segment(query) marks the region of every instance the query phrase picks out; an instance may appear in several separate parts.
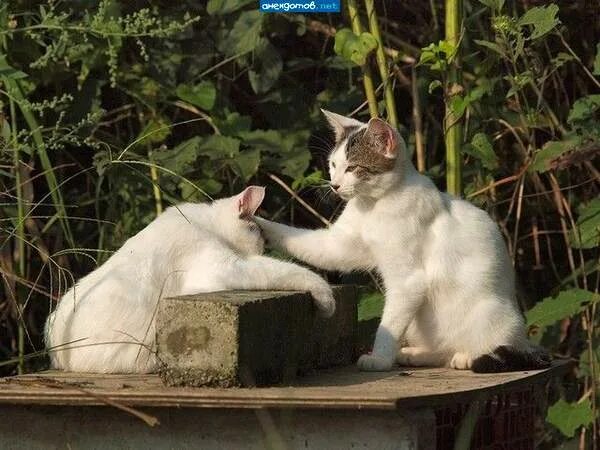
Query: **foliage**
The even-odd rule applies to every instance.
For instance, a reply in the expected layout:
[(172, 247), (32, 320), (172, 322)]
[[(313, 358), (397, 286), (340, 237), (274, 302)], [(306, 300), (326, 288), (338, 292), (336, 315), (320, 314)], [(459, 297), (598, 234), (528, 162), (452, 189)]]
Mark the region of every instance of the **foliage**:
[[(0, 359), (6, 360), (1, 373), (42, 368), (43, 360), (22, 358), (41, 349), (43, 322), (62, 292), (171, 204), (230, 195), (248, 183), (269, 184), (264, 213), (275, 219), (311, 227), (334, 218), (340, 202), (325, 194), (325, 155), (332, 142), (318, 109), (322, 107), (368, 120), (363, 85), (369, 87), (372, 111), (389, 109), (391, 92), (410, 152), (417, 151), (417, 131), (423, 140), (427, 173), (445, 190), (444, 106), (464, 124), (459, 155), (464, 196), (489, 212), (501, 228), (518, 274), (520, 295), (534, 340), (577, 362), (574, 382), (566, 385), (547, 415), (553, 427), (543, 438), (548, 447), (582, 427), (596, 427), (599, 344), (597, 308), (600, 225), (597, 158), (600, 151), (600, 23), (590, 21), (595, 14), (577, 2), (559, 10), (559, 3), (486, 0), (464, 2), (463, 30), (457, 43), (441, 38), (442, 1), (376, 3), (381, 30), (351, 33), (366, 15), (361, 1), (355, 23), (346, 15), (259, 14), (254, 1), (158, 2), (17, 0), (0, 4), (0, 271), (4, 283), (0, 300)], [(384, 301), (372, 279), (359, 279), (369, 285), (359, 309), (361, 321), (379, 316)], [(314, 208), (320, 218), (292, 199), (280, 181)], [(390, 78), (378, 87), (370, 73), (383, 73)], [(407, 119), (412, 116), (422, 119), (420, 128)]]

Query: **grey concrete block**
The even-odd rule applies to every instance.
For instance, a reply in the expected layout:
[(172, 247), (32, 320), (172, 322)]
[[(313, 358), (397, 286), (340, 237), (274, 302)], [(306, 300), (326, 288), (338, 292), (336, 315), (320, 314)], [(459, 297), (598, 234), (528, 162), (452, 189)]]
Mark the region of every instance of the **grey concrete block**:
[(308, 371), (314, 368), (352, 363), (354, 356), (357, 322), (356, 290), (350, 286), (334, 287), (337, 307), (334, 317), (327, 319), (318, 318), (310, 294), (293, 292), (254, 291), (209, 293), (165, 299), (160, 303), (156, 325), (158, 357), (161, 363), (160, 377), (169, 385), (253, 386), (290, 382), (299, 371)]

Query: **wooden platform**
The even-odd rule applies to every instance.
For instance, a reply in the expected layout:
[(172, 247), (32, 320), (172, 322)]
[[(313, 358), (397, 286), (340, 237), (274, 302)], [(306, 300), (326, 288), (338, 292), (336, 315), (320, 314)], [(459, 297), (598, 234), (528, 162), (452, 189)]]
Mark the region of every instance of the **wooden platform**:
[(305, 408), (364, 409), (395, 410), (401, 408), (429, 407), (459, 402), (464, 403), (483, 395), (490, 395), (508, 389), (516, 389), (534, 384), (541, 384), (566, 372), (571, 364), (565, 362), (556, 362), (548, 370), (494, 374), (475, 374), (471, 372), (440, 368), (401, 368), (391, 372), (371, 373), (360, 372), (353, 366), (303, 377), (294, 386), (261, 388), (175, 388), (165, 387), (156, 375), (112, 375), (68, 373), (52, 371), (0, 379), (0, 405), (110, 405), (116, 403), (129, 406), (219, 408)]

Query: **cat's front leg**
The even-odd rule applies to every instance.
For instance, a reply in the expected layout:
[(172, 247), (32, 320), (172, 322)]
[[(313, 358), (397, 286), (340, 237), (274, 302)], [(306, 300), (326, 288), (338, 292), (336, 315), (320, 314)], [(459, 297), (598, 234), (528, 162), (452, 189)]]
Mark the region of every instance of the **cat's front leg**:
[(373, 351), (360, 357), (357, 363), (360, 370), (369, 371), (390, 371), (396, 360), (399, 348), (399, 344), (407, 329), (425, 298), (425, 288), (424, 277), (420, 270), (401, 277), (396, 274), (393, 281), (386, 280), (387, 289), (385, 303), (381, 321), (377, 331)]
[(270, 246), (283, 251), (298, 259), (318, 268), (346, 272), (354, 270), (366, 270), (374, 268), (375, 263), (370, 251), (356, 231), (342, 220), (337, 222), (332, 227), (312, 230), (288, 226), (257, 217), (256, 220), (261, 228), (266, 239)]

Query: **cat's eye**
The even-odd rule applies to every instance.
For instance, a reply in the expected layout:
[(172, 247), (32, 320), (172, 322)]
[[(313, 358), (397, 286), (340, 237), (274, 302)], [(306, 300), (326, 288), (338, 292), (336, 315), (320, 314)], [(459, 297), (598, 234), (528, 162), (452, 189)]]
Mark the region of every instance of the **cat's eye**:
[(347, 165), (346, 172), (352, 172), (356, 170), (359, 166), (357, 165), (349, 165), (348, 167)]
[(335, 166), (335, 162), (331, 161), (331, 165), (333, 169), (334, 168), (335, 170), (336, 164)]

